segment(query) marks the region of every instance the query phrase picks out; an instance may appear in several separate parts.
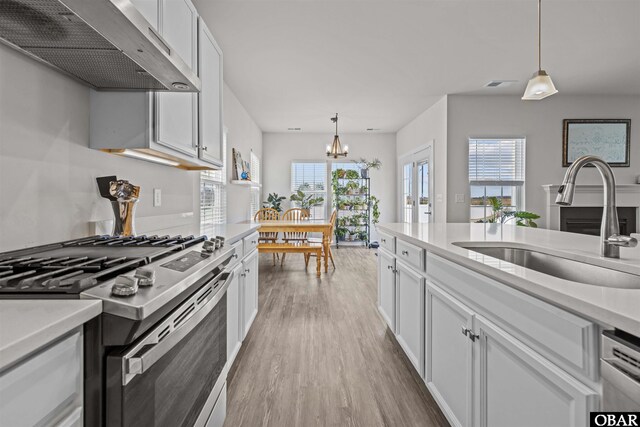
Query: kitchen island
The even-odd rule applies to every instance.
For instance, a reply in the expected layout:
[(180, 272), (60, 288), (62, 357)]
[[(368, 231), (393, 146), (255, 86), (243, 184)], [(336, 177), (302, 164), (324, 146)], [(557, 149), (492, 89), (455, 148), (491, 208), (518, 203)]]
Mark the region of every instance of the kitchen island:
[[(599, 363), (601, 330), (616, 328), (638, 336), (640, 325), (640, 249), (621, 249), (621, 259), (606, 259), (599, 256), (600, 241), (598, 237), (498, 224), (382, 224), (377, 226), (380, 234), (378, 301), (379, 310), (407, 357), (453, 425), (519, 425), (526, 419), (530, 425), (582, 426), (588, 423), (588, 413), (600, 408), (601, 386)], [(526, 249), (553, 259), (563, 258), (609, 269), (612, 281), (603, 280), (601, 285), (580, 283), (540, 272), (481, 252), (486, 247), (497, 248)], [(616, 273), (624, 276), (624, 288), (612, 287)]]

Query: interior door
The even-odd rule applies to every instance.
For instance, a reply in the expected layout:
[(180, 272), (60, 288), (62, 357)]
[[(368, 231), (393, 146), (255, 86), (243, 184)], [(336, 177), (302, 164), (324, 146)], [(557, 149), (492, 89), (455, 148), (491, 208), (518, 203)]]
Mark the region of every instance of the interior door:
[(413, 210), (414, 205), (413, 178), (413, 163), (411, 160), (410, 162), (404, 163), (402, 167), (402, 195), (401, 206), (403, 222), (409, 223), (414, 222), (414, 217)]
[(431, 206), (432, 208), (430, 185), (430, 180), (431, 158), (425, 158), (416, 163), (416, 187), (417, 195), (415, 199), (417, 204), (416, 215), (415, 222), (422, 223), (432, 222), (432, 213)]

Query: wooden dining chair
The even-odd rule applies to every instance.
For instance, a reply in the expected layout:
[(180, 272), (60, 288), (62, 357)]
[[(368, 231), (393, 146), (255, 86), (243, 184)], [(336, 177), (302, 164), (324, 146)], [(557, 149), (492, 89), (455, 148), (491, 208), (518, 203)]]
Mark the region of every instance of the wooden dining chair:
[[(291, 208), (283, 213), (280, 219), (284, 221), (290, 221), (305, 220), (310, 218), (309, 211), (304, 209), (298, 208)], [(283, 232), (283, 240), (285, 243), (298, 242), (307, 242), (307, 232)], [(286, 253), (283, 253), (281, 259), (281, 266), (284, 264)]]
[[(254, 221), (269, 220), (279, 220), (280, 218), (278, 211), (272, 208), (260, 208), (254, 216)], [(276, 243), (278, 239), (278, 232), (259, 232), (259, 242), (264, 243)], [(279, 255), (273, 252), (273, 265), (276, 266), (276, 259)]]
[[(334, 269), (336, 268), (331, 249), (331, 244), (333, 244), (334, 234), (336, 222), (337, 215), (337, 211), (334, 209), (330, 217), (329, 221), (331, 225), (330, 232), (330, 242), (329, 246), (328, 255)], [(311, 237), (306, 240), (310, 243), (322, 243), (322, 238), (315, 238)], [(308, 258), (306, 261), (308, 262)]]

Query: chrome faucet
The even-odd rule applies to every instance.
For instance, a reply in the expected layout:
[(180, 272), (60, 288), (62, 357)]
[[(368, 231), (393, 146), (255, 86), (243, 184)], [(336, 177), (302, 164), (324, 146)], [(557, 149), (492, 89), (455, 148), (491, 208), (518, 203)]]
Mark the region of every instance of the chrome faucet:
[(615, 178), (612, 170), (606, 161), (596, 156), (587, 155), (576, 159), (569, 168), (566, 173), (562, 184), (559, 188), (556, 203), (563, 206), (572, 206), (575, 189), (575, 183), (578, 172), (586, 165), (590, 164), (596, 167), (600, 174), (603, 180), (604, 192), (604, 200), (603, 215), (600, 234), (601, 240), (601, 248), (600, 252), (602, 256), (610, 258), (620, 258), (620, 247), (636, 247), (638, 242), (637, 239), (628, 236), (620, 235), (619, 224), (616, 205), (616, 192)]

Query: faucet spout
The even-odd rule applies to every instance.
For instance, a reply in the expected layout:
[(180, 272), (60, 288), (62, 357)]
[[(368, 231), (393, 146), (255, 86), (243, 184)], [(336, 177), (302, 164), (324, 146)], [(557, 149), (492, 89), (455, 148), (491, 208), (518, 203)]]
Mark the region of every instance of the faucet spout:
[(593, 165), (598, 170), (603, 181), (604, 193), (604, 200), (603, 215), (600, 234), (601, 238), (601, 255), (605, 257), (614, 258), (620, 258), (619, 247), (632, 247), (638, 244), (636, 239), (619, 237), (619, 223), (616, 204), (615, 183), (615, 178), (612, 170), (608, 163), (599, 157), (595, 156), (582, 156), (574, 161), (567, 171), (558, 192), (556, 199), (556, 203), (563, 206), (568, 206), (572, 205), (575, 191), (575, 184), (578, 172), (585, 166), (589, 164)]

